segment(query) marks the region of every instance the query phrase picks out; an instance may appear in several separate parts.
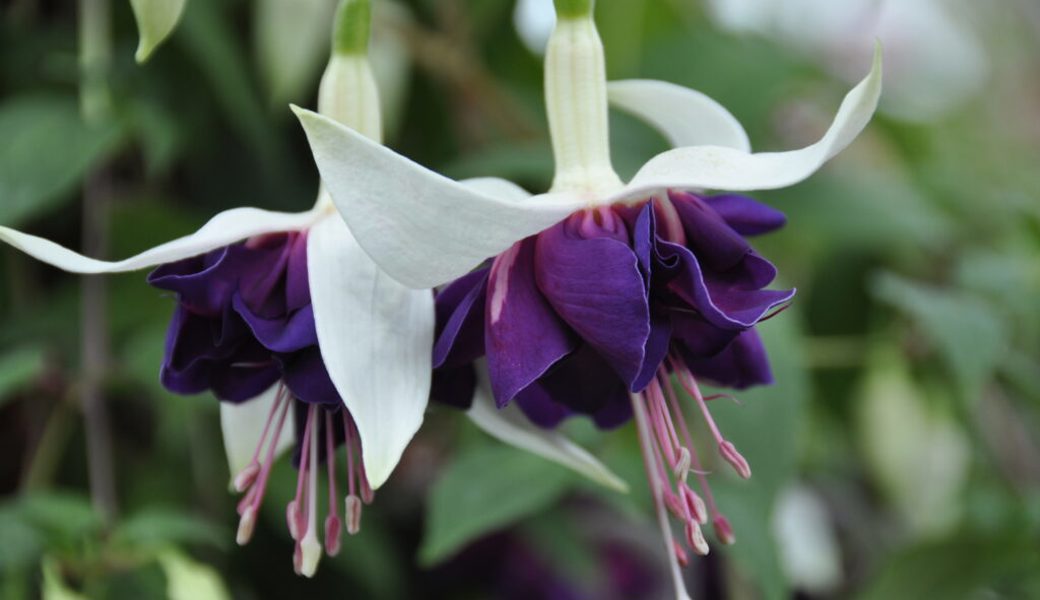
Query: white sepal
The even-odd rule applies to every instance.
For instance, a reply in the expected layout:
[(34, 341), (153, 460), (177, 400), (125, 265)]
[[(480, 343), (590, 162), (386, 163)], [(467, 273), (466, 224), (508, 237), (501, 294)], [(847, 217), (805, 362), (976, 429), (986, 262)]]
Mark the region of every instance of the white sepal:
[(732, 191), (746, 191), (783, 188), (805, 180), (853, 141), (869, 122), (877, 106), (882, 86), (881, 68), (882, 64), (880, 47), (877, 48), (871, 73), (845, 96), (831, 127), (819, 141), (800, 150), (751, 154), (730, 148), (715, 146), (701, 146), (677, 148), (658, 155), (643, 166), (623, 191), (598, 201), (605, 204), (643, 198), (665, 189), (708, 189)]
[(655, 80), (621, 80), (607, 83), (607, 87), (610, 104), (643, 120), (663, 134), (673, 147), (698, 146), (716, 146), (732, 148), (744, 152), (751, 152), (750, 139), (739, 121), (719, 103), (701, 92), (668, 82)]
[(0, 240), (7, 243), (41, 261), (69, 272), (91, 274), (133, 271), (171, 262), (194, 256), (261, 234), (303, 229), (308, 227), (322, 215), (317, 211), (298, 213), (271, 212), (255, 208), (246, 207), (229, 210), (216, 215), (195, 233), (160, 245), (132, 257), (119, 261), (103, 261), (84, 256), (45, 239), (0, 226)]
[[(230, 473), (229, 487), (233, 488), (233, 482), (237, 474), (243, 471), (251, 462), (272, 411), (281, 384), (275, 384), (268, 390), (254, 398), (238, 404), (227, 402), (220, 402), (220, 419), (224, 445)], [(282, 430), (279, 435), (274, 457), (278, 456), (293, 445), (295, 438), (294, 411), (289, 410)], [(276, 415), (271, 424), (267, 439), (258, 460), (264, 460), (272, 436), (277, 434), (274, 430), (278, 420)]]
[(498, 409), (488, 387), (486, 370), (482, 362), (478, 367), (478, 384), (471, 408), (466, 412), (471, 420), (487, 433), (503, 442), (532, 453), (571, 469), (599, 484), (619, 492), (627, 493), (628, 487), (626, 483), (586, 450), (571, 441), (559, 432), (538, 427), (530, 422), (514, 402), (503, 409)]
[(306, 132), (323, 181), (358, 242), (380, 267), (397, 280), (413, 288), (430, 288), (461, 276), (488, 258), (501, 252), (517, 241), (547, 228), (586, 204), (588, 199), (568, 194), (547, 194), (519, 200), (511, 193), (496, 194), (468, 187), (434, 172), (366, 138), (353, 130), (317, 113), (293, 107)]
[(385, 482), (398, 462), (405, 448), (422, 423), (430, 389), (434, 311), (432, 291), (407, 288), (383, 273), (358, 245), (341, 219), (330, 215), (310, 229), (307, 248), (310, 291), (320, 352), (331, 379), (356, 423), (362, 444), (362, 453), (367, 476), (372, 487), (377, 488)]

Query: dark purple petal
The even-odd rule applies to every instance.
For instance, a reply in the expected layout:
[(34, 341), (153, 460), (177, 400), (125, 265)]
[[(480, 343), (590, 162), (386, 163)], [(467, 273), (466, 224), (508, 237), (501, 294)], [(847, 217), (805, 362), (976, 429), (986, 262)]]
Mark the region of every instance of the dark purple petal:
[(704, 201), (720, 215), (730, 227), (742, 235), (749, 236), (765, 234), (783, 227), (786, 223), (786, 217), (782, 212), (748, 197), (739, 195), (718, 195), (704, 198)]
[(639, 374), (632, 384), (632, 390), (638, 392), (643, 390), (655, 376), (669, 350), (672, 333), (672, 326), (670, 316), (657, 310), (651, 311), (650, 330), (646, 345), (644, 360)]
[(691, 357), (709, 357), (718, 354), (738, 336), (742, 330), (736, 329), (724, 329), (707, 322), (699, 313), (687, 310), (671, 310), (669, 314), (671, 321), (674, 338), (682, 343)]
[(436, 309), (437, 335), (433, 353), (433, 367), (438, 368), (444, 366), (455, 367), (471, 362), (484, 354), (484, 315), (488, 277), (490, 271), (490, 267), (477, 270), (457, 279), (436, 295)]
[(465, 364), (461, 366), (450, 368), (439, 368), (434, 370), (432, 377), (430, 397), (431, 401), (465, 410), (469, 409), (472, 404), (477, 383), (476, 370), (472, 364)]
[(668, 289), (698, 312), (710, 323), (724, 329), (745, 329), (752, 326), (773, 309), (789, 301), (794, 296), (794, 290), (761, 290), (755, 288), (753, 280), (761, 275), (762, 264), (769, 265), (764, 259), (750, 263), (759, 267), (746, 267), (743, 263), (734, 270), (720, 274), (703, 272), (699, 260), (685, 247), (659, 240), (656, 247), (660, 258), (659, 267), (666, 264), (669, 277)]
[(490, 271), (486, 309), (485, 347), (491, 384), (498, 407), (504, 406), (521, 391), (542, 375), (555, 363), (574, 349), (577, 343), (573, 335), (556, 314), (536, 285), (534, 270), (535, 241), (532, 237), (518, 243), (497, 257)]
[(566, 407), (571, 411), (592, 416), (597, 425), (603, 428), (610, 428), (624, 423), (631, 415), (628, 387), (617, 375), (605, 359), (590, 344), (584, 344), (578, 350), (561, 361), (547, 374), (538, 381), (541, 388), (557, 403)]
[(572, 414), (566, 406), (554, 400), (553, 396), (537, 382), (518, 393), (514, 401), (524, 413), (527, 418), (534, 424), (544, 428), (555, 428), (566, 418)]
[(253, 313), (239, 295), (235, 294), (232, 300), (233, 307), (246, 323), (257, 340), (270, 351), (280, 353), (289, 353), (298, 351), (318, 344), (312, 306), (308, 304), (287, 317), (266, 319)]
[(703, 201), (695, 195), (683, 192), (669, 192), (669, 198), (680, 218), (686, 237), (686, 245), (709, 270), (727, 270), (738, 264), (751, 249), (747, 241), (724, 221), (722, 217)]
[(765, 348), (756, 330), (750, 329), (743, 332), (719, 354), (708, 358), (687, 358), (686, 365), (694, 375), (720, 386), (742, 389), (755, 385), (766, 385), (774, 382)]
[(225, 247), (206, 254), (159, 266), (148, 275), (147, 281), (152, 286), (177, 293), (179, 302), (196, 314), (211, 316), (219, 316), (227, 305), (237, 286), (242, 264), (240, 253), (233, 247)]
[(307, 257), (307, 236), (305, 231), (294, 237), (291, 246), (285, 279), (286, 305), (287, 310), (292, 311), (300, 309), (311, 304), (311, 298), (309, 290), (309, 275)]
[(332, 382), (324, 365), (319, 349), (315, 346), (296, 353), (280, 357), (283, 371), (283, 380), (294, 396), (303, 402), (336, 406), (341, 404), (341, 399)]
[(614, 239), (605, 237), (584, 239), (568, 235), (563, 224), (559, 224), (537, 235), (536, 274), (538, 285), (558, 315), (605, 358), (627, 385), (634, 386), (643, 366), (647, 341), (650, 334), (649, 311), (646, 283), (640, 271), (637, 258), (630, 247)]

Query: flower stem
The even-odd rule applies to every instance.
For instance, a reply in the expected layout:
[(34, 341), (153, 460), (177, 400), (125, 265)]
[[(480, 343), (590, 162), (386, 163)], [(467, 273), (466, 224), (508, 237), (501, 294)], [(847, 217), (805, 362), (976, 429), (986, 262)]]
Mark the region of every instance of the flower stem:
[[(110, 428), (102, 386), (109, 360), (106, 306), (107, 292), (104, 278), (88, 277), (83, 278), (81, 316), (82, 401), (87, 442), (87, 454), (91, 494), (95, 508), (107, 523), (111, 523), (117, 513), (117, 504)], [(107, 81), (111, 60), (110, 0), (79, 0), (81, 77), (80, 94), (83, 117), (89, 126), (96, 126), (111, 117), (111, 104)], [(101, 167), (87, 177), (83, 187), (83, 251), (88, 256), (103, 255), (107, 246), (108, 234), (108, 198), (110, 194), (110, 180), (105, 168)]]

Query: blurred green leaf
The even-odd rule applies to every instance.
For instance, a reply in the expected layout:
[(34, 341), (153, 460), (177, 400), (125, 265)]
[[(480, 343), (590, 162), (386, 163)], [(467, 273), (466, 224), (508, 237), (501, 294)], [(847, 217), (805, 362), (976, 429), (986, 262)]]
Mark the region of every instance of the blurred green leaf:
[(42, 568), (42, 596), (43, 600), (88, 600), (85, 596), (69, 588), (62, 577), (60, 566), (57, 561), (52, 558), (48, 558), (43, 561)]
[(42, 348), (37, 346), (28, 346), (10, 350), (0, 356), (0, 407), (4, 404), (7, 399), (11, 398), (11, 392), (18, 390), (40, 374), (44, 367), (44, 353)]
[(780, 566), (775, 540), (765, 532), (773, 531), (770, 522), (778, 495), (795, 477), (807, 402), (811, 392), (804, 360), (803, 336), (796, 313), (788, 312), (758, 326), (769, 355), (776, 384), (739, 392), (740, 406), (721, 400), (712, 401), (712, 412), (723, 434), (739, 448), (751, 465), (754, 476), (746, 481), (733, 477), (722, 463), (713, 472), (726, 474), (709, 477), (722, 511), (731, 520), (738, 543), (725, 548), (749, 579), (759, 586), (766, 598), (788, 598), (788, 584)]
[(446, 468), (432, 489), (426, 516), (426, 529), (419, 556), (423, 565), (431, 565), (449, 557), (467, 543), (543, 509), (559, 498), (574, 480), (568, 471), (538, 457), (505, 446), (480, 444), (469, 449)]
[(100, 530), (102, 522), (92, 505), (89, 498), (82, 494), (70, 492), (47, 491), (24, 494), (18, 502), (22, 518), (61, 542), (72, 542), (94, 534)]
[(1035, 593), (1040, 590), (1040, 548), (1030, 536), (1020, 531), (1001, 537), (985, 537), (974, 534), (963, 534), (944, 540), (923, 543), (892, 555), (864, 593), (858, 597), (862, 600), (917, 600), (923, 598), (939, 598), (953, 600), (985, 597), (1004, 598), (1019, 598), (1036, 597)]
[(154, 548), (168, 546), (172, 544), (203, 544), (221, 548), (226, 547), (231, 534), (223, 528), (198, 517), (175, 509), (148, 508), (129, 517), (119, 524), (113, 534), (113, 541), (118, 544), (134, 548)]
[(183, 19), (181, 40), (221, 102), (225, 116), (239, 132), (260, 160), (269, 165), (274, 164), (276, 153), (275, 140), (254, 84), (250, 79), (248, 65), (241, 48), (235, 45), (235, 37), (223, 12), (225, 1), (190, 2)]
[(172, 600), (225, 600), (231, 597), (218, 572), (210, 566), (198, 562), (182, 552), (171, 547), (159, 554), (158, 561), (165, 573), (167, 584), (167, 599)]
[(122, 139), (122, 130), (112, 121), (96, 127), (89, 127), (83, 122), (76, 98), (56, 95), (23, 95), (8, 99), (0, 105), (0, 183), (0, 224), (14, 227), (57, 207), (62, 201), (71, 199), (70, 192), (92, 166), (100, 162), (117, 149)]
[(25, 521), (18, 507), (12, 503), (7, 503), (0, 507), (0, 540), (4, 540), (0, 545), (0, 573), (8, 574), (16, 570), (33, 565), (43, 551), (45, 540), (38, 530)]
[(940, 289), (911, 281), (890, 273), (884, 273), (876, 278), (873, 288), (877, 297), (893, 305), (916, 323), (944, 358), (952, 374), (959, 381), (963, 396), (968, 399), (978, 398), (980, 388), (990, 377), (1006, 350), (1007, 331), (1004, 323), (987, 304), (970, 295), (951, 289)]

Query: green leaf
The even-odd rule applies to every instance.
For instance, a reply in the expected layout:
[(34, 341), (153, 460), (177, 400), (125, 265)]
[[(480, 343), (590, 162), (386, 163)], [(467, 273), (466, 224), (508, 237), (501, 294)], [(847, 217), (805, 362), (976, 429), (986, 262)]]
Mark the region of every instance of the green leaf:
[(1025, 532), (1015, 532), (1002, 537), (990, 537), (967, 533), (942, 540), (923, 543), (892, 555), (878, 575), (860, 597), (861, 600), (914, 600), (922, 598), (941, 598), (951, 600), (988, 597), (999, 598), (1018, 598), (1035, 597), (1040, 571), (1040, 551), (1034, 540)]
[(804, 358), (803, 337), (797, 315), (789, 311), (758, 326), (769, 355), (776, 384), (738, 392), (741, 406), (718, 399), (711, 404), (712, 413), (724, 435), (737, 446), (752, 466), (753, 475), (749, 481), (740, 480), (722, 463), (718, 463), (710, 480), (718, 498), (720, 509), (730, 520), (737, 538), (737, 544), (725, 548), (725, 552), (733, 557), (742, 572), (761, 589), (766, 598), (788, 598), (788, 585), (780, 565), (777, 546), (771, 535), (771, 518), (779, 493), (794, 480), (810, 389)]
[(210, 566), (198, 562), (182, 552), (171, 548), (160, 553), (158, 560), (165, 574), (167, 583), (167, 597), (171, 600), (194, 600), (198, 599), (215, 600), (225, 600), (231, 597), (218, 572)]
[(137, 513), (123, 521), (113, 533), (113, 542), (135, 548), (153, 548), (167, 546), (173, 544), (204, 544), (220, 548), (226, 546), (232, 534), (201, 518), (172, 509), (150, 508)]
[(74, 98), (55, 95), (25, 95), (9, 99), (0, 105), (0, 183), (0, 224), (15, 227), (55, 208), (63, 201), (71, 198), (69, 194), (90, 168), (117, 149), (122, 139), (122, 130), (113, 121), (89, 128), (81, 118), (78, 104)]
[(890, 273), (884, 273), (876, 279), (874, 289), (877, 296), (900, 310), (916, 323), (945, 360), (952, 374), (959, 382), (964, 398), (977, 398), (981, 388), (992, 375), (1006, 350), (1007, 331), (1004, 323), (987, 304), (965, 293), (937, 288), (911, 281)]
[(48, 558), (43, 561), (42, 568), (42, 596), (43, 600), (87, 600), (85, 596), (69, 588), (62, 577), (60, 566), (57, 561), (52, 558)]
[(0, 508), (0, 540), (4, 540), (0, 545), (0, 573), (11, 573), (17, 569), (23, 568), (33, 565), (43, 551), (45, 541), (39, 531), (24, 520), (18, 507), (9, 503)]
[(15, 349), (0, 355), (0, 407), (11, 397), (11, 393), (26, 385), (41, 373), (44, 367), (44, 353), (42, 348), (37, 346), (29, 346)]
[(432, 489), (426, 516), (426, 530), (419, 556), (422, 564), (429, 566), (449, 557), (469, 542), (548, 507), (565, 492), (573, 481), (572, 475), (566, 470), (540, 458), (502, 446), (481, 444), (472, 447), (446, 468)]
[(93, 534), (100, 531), (102, 522), (88, 498), (78, 493), (49, 491), (23, 495), (19, 501), (19, 509), (21, 517), (58, 541), (71, 542)]
[(139, 44), (134, 57), (138, 63), (144, 63), (154, 51), (176, 27), (185, 6), (186, 0), (130, 0), (139, 31)]
[(227, 3), (211, 1), (192, 2), (185, 14), (182, 37), (185, 49), (195, 62), (207, 83), (215, 92), (226, 117), (263, 161), (269, 165), (274, 165), (276, 154), (276, 142), (254, 84), (250, 77), (243, 51), (234, 42), (236, 38), (221, 7)]

